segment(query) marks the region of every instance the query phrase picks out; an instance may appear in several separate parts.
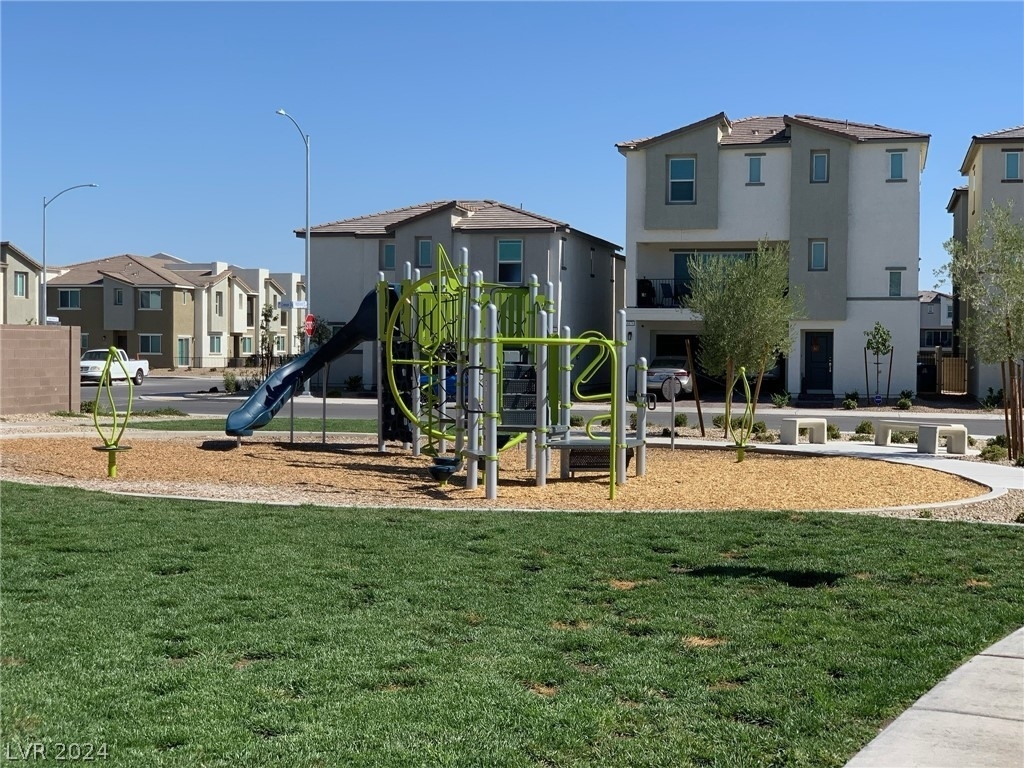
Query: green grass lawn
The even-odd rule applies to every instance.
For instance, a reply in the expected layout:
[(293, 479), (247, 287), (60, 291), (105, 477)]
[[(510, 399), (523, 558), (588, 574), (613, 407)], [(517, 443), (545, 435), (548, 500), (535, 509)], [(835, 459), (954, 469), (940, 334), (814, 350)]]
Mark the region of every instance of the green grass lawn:
[(136, 498), (3, 483), (1, 726), (5, 743), (104, 743), (110, 764), (130, 766), (840, 766), (888, 721), (965, 660), (1024, 623), (1024, 533), (1020, 528), (823, 514), (736, 513), (678, 514), (473, 513), (285, 507)]

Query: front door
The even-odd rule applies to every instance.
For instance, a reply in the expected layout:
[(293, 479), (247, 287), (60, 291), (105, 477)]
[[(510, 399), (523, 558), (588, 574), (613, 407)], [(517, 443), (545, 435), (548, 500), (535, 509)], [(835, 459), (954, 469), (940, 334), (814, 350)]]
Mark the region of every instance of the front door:
[(177, 340), (177, 365), (183, 367), (190, 367), (190, 340), (186, 337), (179, 337)]
[(832, 394), (833, 380), (833, 331), (806, 331), (805, 336), (805, 349), (804, 353), (805, 367), (805, 377), (804, 381), (805, 391), (809, 394)]

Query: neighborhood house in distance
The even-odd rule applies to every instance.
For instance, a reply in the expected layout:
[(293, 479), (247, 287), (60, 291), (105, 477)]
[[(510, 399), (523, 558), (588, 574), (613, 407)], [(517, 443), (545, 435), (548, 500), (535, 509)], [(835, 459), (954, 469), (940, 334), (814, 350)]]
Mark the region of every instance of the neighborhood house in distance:
[[(562, 316), (558, 325), (570, 327), (573, 334), (596, 329), (610, 338), (614, 312), (623, 306), (623, 263), (618, 245), (572, 228), (569, 224), (493, 200), (439, 200), (310, 227), (311, 302), (317, 314), (325, 314), (332, 325), (348, 322), (367, 292), (374, 289), (380, 272), (389, 281), (401, 280), (405, 262), (424, 273), (437, 268), (437, 247), (441, 244), (454, 265), (461, 247), (468, 248), (470, 271), (482, 270), (484, 282), (527, 285), (531, 275), (537, 275), (543, 293), (549, 280), (561, 293)], [(331, 387), (351, 376), (361, 376), (364, 387), (376, 384), (376, 366), (369, 341), (331, 366)], [(298, 229), (295, 236), (304, 237), (304, 230)]]
[(163, 253), (148, 257), (126, 254), (62, 267), (58, 276), (49, 278), (47, 288), (48, 313), (58, 317), (62, 325), (80, 325), (82, 350), (113, 346), (124, 350), (131, 356), (148, 360), (151, 368), (217, 368), (246, 366), (259, 351), (261, 313), (265, 304), (275, 308), (275, 354), (283, 357), (299, 353), (302, 344), (296, 334), (302, 330), (303, 309), (280, 310), (281, 302), (292, 297), (304, 298), (302, 275), (236, 267), (223, 262), (193, 264)]
[(918, 281), (920, 182), (929, 143), (929, 134), (807, 115), (754, 117), (733, 121), (722, 113), (654, 137), (622, 142), (616, 145), (626, 159), (627, 205), (627, 310), (634, 353), (650, 357), (685, 355), (685, 338), (699, 339), (701, 319), (679, 305), (691, 288), (688, 266), (690, 255), (751, 253), (760, 239), (790, 243), (790, 283), (804, 289), (805, 317), (793, 323), (795, 343), (784, 367), (784, 389), (804, 396), (829, 398), (864, 387), (864, 335), (878, 320), (891, 331), (895, 350), (891, 389), (916, 389), (919, 313)]

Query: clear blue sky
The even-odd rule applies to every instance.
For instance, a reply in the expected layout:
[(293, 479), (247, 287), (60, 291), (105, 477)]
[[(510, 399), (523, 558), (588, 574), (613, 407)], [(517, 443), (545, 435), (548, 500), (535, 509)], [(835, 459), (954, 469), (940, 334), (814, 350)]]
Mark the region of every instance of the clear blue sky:
[(733, 119), (756, 115), (811, 114), (931, 133), (921, 196), (921, 289), (931, 288), (953, 225), (945, 207), (972, 135), (1024, 124), (1024, 3), (732, 3), (481, 3), (11, 2), (0, 3), (2, 46), (2, 238), (41, 258), (42, 200), (75, 183), (98, 183), (100, 188), (70, 191), (47, 208), (47, 262), (56, 265), (128, 252), (145, 255), (163, 251), (190, 261), (218, 260), (285, 271), (303, 271), (303, 243), (291, 233), (304, 224), (304, 148), (298, 131), (274, 110), (287, 109), (311, 137), (312, 181), (311, 222), (320, 223), (438, 199), (495, 199), (567, 222), (576, 228), (625, 246), (625, 162), (614, 143), (665, 132), (724, 110)]

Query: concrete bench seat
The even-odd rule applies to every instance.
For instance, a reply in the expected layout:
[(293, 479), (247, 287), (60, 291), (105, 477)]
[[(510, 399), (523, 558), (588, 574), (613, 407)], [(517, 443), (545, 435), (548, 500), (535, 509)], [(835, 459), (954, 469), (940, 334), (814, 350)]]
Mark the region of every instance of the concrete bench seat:
[(825, 418), (797, 417), (790, 417), (781, 419), (780, 438), (780, 444), (794, 445), (798, 443), (799, 430), (805, 427), (808, 431), (808, 439), (810, 443), (824, 444), (827, 440), (827, 423)]
[(917, 452), (922, 453), (937, 454), (939, 437), (947, 437), (946, 453), (962, 455), (966, 454), (968, 431), (964, 425), (917, 422), (904, 420), (878, 419), (875, 423), (875, 446), (887, 446), (891, 444), (892, 431), (915, 431), (918, 435)]

